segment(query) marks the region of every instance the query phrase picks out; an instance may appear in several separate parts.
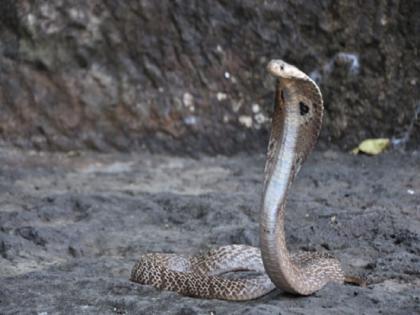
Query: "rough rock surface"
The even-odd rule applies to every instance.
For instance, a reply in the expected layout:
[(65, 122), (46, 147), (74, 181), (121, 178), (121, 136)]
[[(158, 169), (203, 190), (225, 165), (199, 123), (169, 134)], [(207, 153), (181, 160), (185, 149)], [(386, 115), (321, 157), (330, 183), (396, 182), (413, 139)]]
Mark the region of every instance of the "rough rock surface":
[(420, 310), (420, 181), (420, 157), (390, 153), (374, 158), (354, 156), (333, 151), (316, 152), (303, 169), (290, 195), (287, 214), (287, 231), (290, 247), (294, 249), (317, 249), (331, 252), (341, 260), (348, 272), (365, 275), (371, 284), (366, 288), (343, 285), (329, 285), (312, 296), (299, 298), (276, 291), (258, 300), (240, 303), (195, 299), (128, 282), (130, 269), (142, 253), (153, 251), (191, 253), (215, 246), (236, 243), (258, 245), (258, 206), (260, 199), (264, 159), (262, 155), (190, 159), (158, 155), (98, 154), (87, 153), (80, 156), (16, 151), (3, 148), (0, 152), (0, 314), (293, 314), (417, 314)]
[(272, 100), (273, 82), (265, 73), (265, 65), (270, 58), (281, 58), (295, 64), (318, 80), (324, 93), (326, 104), (325, 126), (322, 136), (323, 143), (331, 141), (345, 148), (367, 137), (395, 137), (405, 143), (419, 144), (419, 126), (414, 123), (415, 111), (420, 112), (420, 9), (420, 1), (342, 1), (279, 1), (199, 0), (193, 1), (43, 0), (1, 0), (0, 8), (0, 141), (26, 148), (64, 150), (87, 148), (107, 151), (111, 149), (126, 150), (146, 148), (154, 152), (192, 153), (198, 151), (213, 153), (230, 153), (264, 148), (267, 132)]

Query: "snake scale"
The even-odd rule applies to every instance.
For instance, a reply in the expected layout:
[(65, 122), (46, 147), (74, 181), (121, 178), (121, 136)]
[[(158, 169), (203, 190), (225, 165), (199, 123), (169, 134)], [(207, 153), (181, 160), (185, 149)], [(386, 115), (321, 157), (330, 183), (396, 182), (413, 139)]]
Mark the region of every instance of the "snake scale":
[[(329, 282), (344, 283), (346, 279), (339, 261), (328, 254), (313, 252), (302, 252), (290, 253), (287, 248), (284, 229), (286, 198), (291, 185), (301, 166), (315, 145), (321, 127), (323, 112), (323, 100), (320, 90), (314, 81), (297, 68), (281, 60), (273, 60), (267, 65), (268, 72), (276, 77), (275, 107), (272, 119), (272, 127), (264, 173), (264, 187), (260, 211), (260, 248), (243, 245), (230, 245), (210, 250), (207, 254), (189, 257), (172, 254), (151, 253), (143, 255), (133, 267), (130, 280), (141, 284), (152, 285), (161, 289), (174, 291), (189, 296), (230, 300), (245, 300), (254, 299), (266, 294), (276, 288), (296, 295), (309, 295), (320, 289)], [(221, 276), (226, 273), (246, 270), (256, 271), (258, 275), (248, 278), (233, 279)]]

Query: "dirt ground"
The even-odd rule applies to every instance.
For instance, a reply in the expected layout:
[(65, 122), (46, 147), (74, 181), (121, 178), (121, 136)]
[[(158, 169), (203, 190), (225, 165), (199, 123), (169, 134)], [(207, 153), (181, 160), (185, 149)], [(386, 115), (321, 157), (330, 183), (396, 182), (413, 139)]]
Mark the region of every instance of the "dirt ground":
[(230, 302), (184, 297), (172, 292), (164, 292), (127, 281), (131, 268), (141, 254), (152, 251), (191, 253), (221, 245), (236, 243), (258, 245), (258, 207), (261, 193), (264, 156), (204, 157), (195, 159), (145, 154), (101, 154), (72, 152), (68, 154), (22, 152), (15, 149), (1, 148), (0, 154), (0, 314), (318, 314), (417, 314), (420, 310), (420, 154), (390, 152), (377, 157), (357, 156), (333, 151), (315, 152), (305, 165), (289, 196), (287, 219), (287, 232), (290, 249), (325, 250), (337, 255), (349, 273), (367, 276), (370, 284), (366, 288), (332, 284), (310, 297), (296, 297), (276, 291), (260, 299), (247, 302)]

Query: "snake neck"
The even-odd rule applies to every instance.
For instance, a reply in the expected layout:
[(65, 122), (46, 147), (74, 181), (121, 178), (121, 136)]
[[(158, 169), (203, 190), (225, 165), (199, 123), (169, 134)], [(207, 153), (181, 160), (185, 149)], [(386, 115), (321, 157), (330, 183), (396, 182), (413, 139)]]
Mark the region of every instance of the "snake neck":
[[(322, 118), (322, 99), (315, 85), (315, 91), (311, 80), (297, 80), (280, 78), (277, 83), (275, 104), (265, 172), (265, 182), (260, 215), (260, 241), (262, 257), (265, 269), (273, 283), (278, 287), (290, 293), (307, 295), (317, 290), (325, 284), (316, 282), (311, 285), (306, 272), (294, 264), (287, 248), (284, 229), (286, 198), (290, 187), (303, 162), (311, 150), (318, 136)], [(306, 93), (310, 99), (302, 96), (302, 88), (315, 93)], [(311, 112), (309, 117), (303, 117), (308, 108)], [(302, 108), (304, 104), (307, 108)]]

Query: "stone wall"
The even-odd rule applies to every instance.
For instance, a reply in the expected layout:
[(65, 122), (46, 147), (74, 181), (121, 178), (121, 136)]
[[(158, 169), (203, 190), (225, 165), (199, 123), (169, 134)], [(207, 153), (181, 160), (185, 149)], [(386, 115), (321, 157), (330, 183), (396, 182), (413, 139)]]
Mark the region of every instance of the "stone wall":
[(395, 137), (415, 146), (420, 143), (419, 128), (414, 119), (416, 111), (420, 113), (420, 1), (296, 1), (182, 0), (178, 1), (58, 0), (53, 1), (1, 0), (0, 5), (0, 138), (2, 143), (27, 148), (58, 150), (93, 149), (102, 151), (147, 149), (156, 152), (195, 153), (232, 153), (245, 150), (264, 150), (268, 135), (274, 83), (264, 69), (270, 58), (281, 58), (298, 66), (318, 81), (324, 95), (326, 112), (320, 145), (336, 144), (345, 150), (367, 137)]

